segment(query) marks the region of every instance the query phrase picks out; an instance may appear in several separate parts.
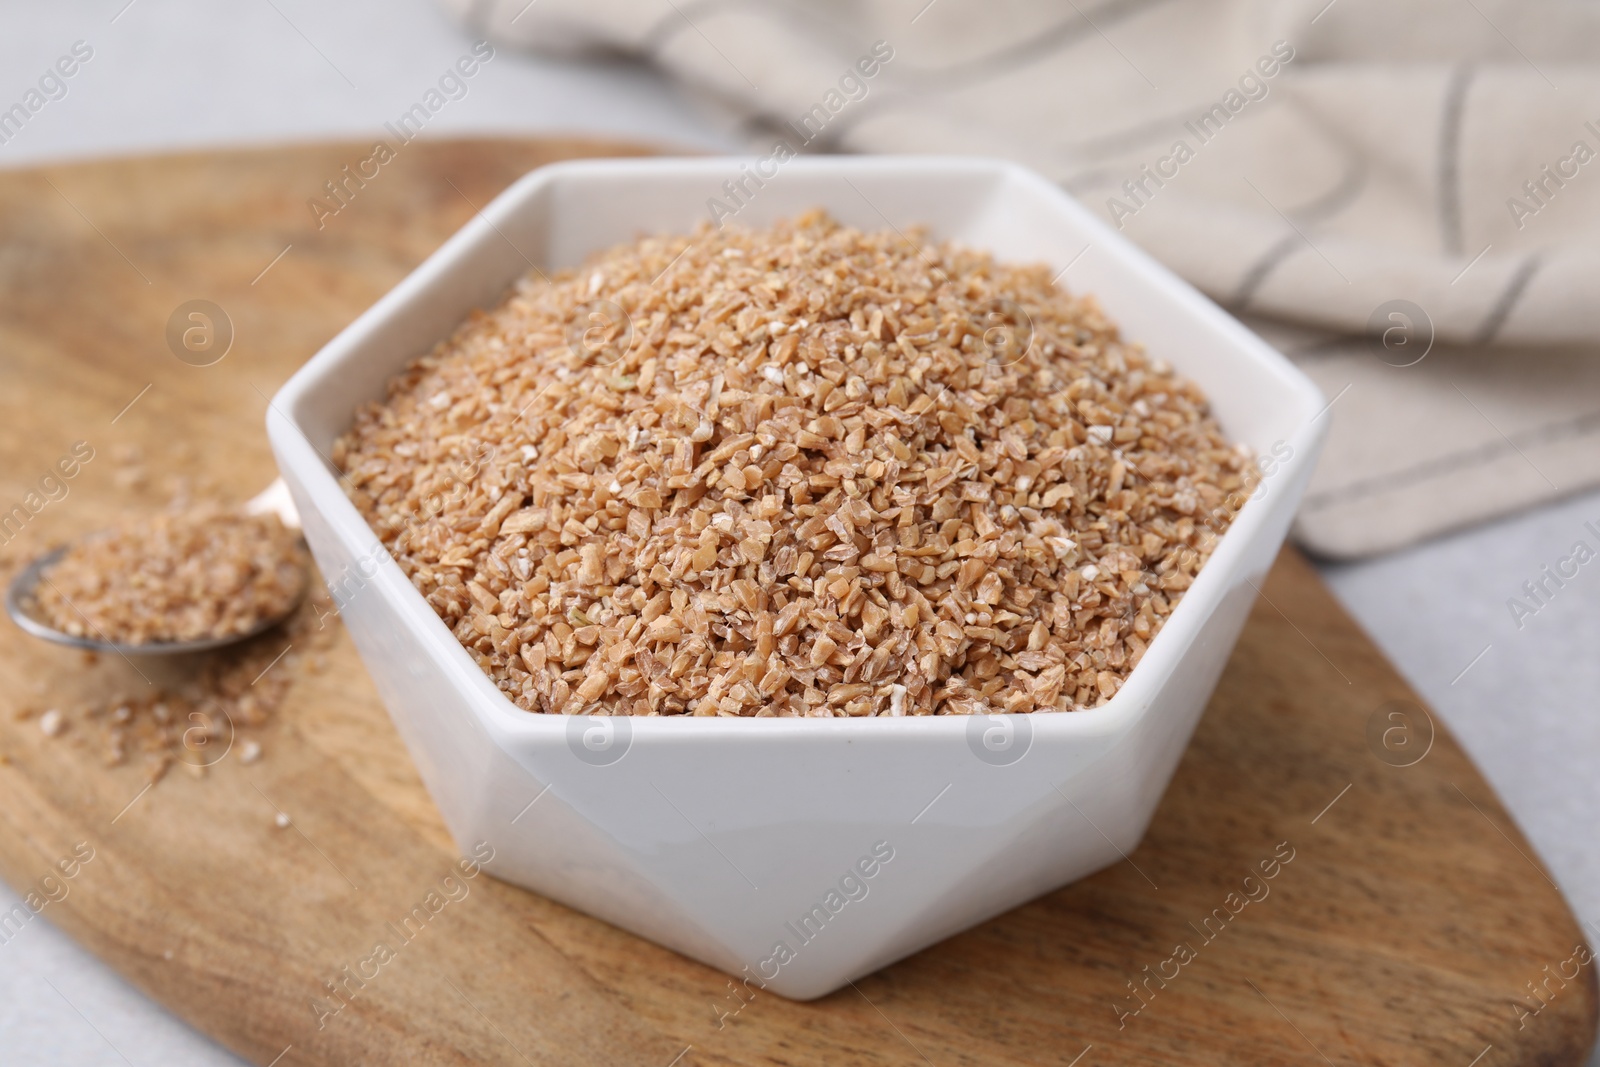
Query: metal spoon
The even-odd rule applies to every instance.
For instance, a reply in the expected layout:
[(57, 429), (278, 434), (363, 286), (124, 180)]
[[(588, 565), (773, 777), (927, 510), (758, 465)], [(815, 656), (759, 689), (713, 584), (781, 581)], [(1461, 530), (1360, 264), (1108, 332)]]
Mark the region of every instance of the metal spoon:
[[(121, 644), (102, 639), (76, 636), (57, 630), (36, 613), (35, 591), (44, 573), (60, 559), (70, 546), (62, 546), (34, 560), (16, 575), (6, 590), (5, 603), (6, 612), (21, 629), (38, 638), (75, 648), (125, 655), (170, 655), (207, 651), (250, 639), (283, 621), (298, 605), (298, 601), (280, 616), (267, 619), (246, 632), (219, 637), (182, 641), (154, 642), (142, 644)], [(247, 514), (276, 513), (284, 525), (292, 529), (301, 529), (301, 523), (285, 484), (280, 477), (243, 506)]]

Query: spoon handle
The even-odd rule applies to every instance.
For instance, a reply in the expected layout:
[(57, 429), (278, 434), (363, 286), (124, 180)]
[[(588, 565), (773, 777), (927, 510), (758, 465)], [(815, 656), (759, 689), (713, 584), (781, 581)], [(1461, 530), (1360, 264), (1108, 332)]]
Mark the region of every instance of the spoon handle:
[(275, 479), (271, 484), (244, 505), (244, 512), (254, 515), (269, 513), (275, 513), (287, 528), (298, 530), (302, 528), (301, 520), (285, 483), (281, 477)]

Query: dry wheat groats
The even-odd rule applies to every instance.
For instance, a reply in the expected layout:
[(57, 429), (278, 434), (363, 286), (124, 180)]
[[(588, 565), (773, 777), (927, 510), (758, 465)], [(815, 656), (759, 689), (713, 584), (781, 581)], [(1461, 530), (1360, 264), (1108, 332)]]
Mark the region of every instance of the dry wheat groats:
[(862, 233), (815, 213), (765, 230), (728, 229), (643, 239), (548, 280), (536, 274), (392, 381), (386, 400), (366, 407), (334, 451), (349, 493), (406, 573), (483, 669), (516, 704), (533, 712), (848, 716), (1068, 710), (1096, 705), (1114, 695), (1207, 556), (1214, 534), (1197, 520), (1255, 482), (1249, 452), (1224, 440), (1199, 390), (1121, 339), (1094, 301), (1056, 289), (1046, 268), (1009, 266), (957, 245), (918, 247), (897, 231)]
[(64, 633), (129, 645), (211, 639), (248, 633), (269, 620), (283, 617), (299, 600), (305, 588), (305, 561), (296, 536), (274, 515), (251, 516), (208, 503), (125, 519), (72, 545), (43, 575), (34, 594), (40, 612), (48, 623)]

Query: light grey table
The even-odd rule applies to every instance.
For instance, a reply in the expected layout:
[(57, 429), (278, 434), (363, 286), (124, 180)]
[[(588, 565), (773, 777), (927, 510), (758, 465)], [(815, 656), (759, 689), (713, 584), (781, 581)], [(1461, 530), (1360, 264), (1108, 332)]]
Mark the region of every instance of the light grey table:
[[(17, 100), (48, 66), (80, 39), (95, 50), (61, 99), (52, 101), (0, 149), (0, 166), (166, 149), (373, 135), (384, 119), (406, 108), (472, 41), (428, 0), (233, 0), (92, 0), (70, 5), (0, 0), (0, 109)], [(1592, 933), (1600, 941), (1600, 777), (1594, 771), (1600, 737), (1595, 694), (1600, 691), (1600, 566), (1587, 567), (1519, 629), (1505, 602), (1581, 537), (1584, 521), (1600, 522), (1600, 494), (1590, 494), (1376, 560), (1323, 569), (1334, 591), (1476, 758)], [(45, 922), (34, 922), (0, 945), (0, 1061), (56, 1067), (114, 1063), (179, 1067), (240, 1063), (139, 993)], [(730, 125), (649, 72), (621, 62), (554, 63), (501, 52), (429, 128), (430, 135), (474, 133), (585, 133), (712, 150), (737, 150)], [(0, 909), (15, 899), (0, 885)]]

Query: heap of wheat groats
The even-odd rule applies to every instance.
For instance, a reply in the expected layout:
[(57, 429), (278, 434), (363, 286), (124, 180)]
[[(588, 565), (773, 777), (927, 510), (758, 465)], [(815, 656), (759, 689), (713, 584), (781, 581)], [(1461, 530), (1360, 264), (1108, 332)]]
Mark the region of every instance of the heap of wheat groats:
[(762, 230), (726, 229), (639, 240), (550, 279), (536, 272), (389, 383), (387, 398), (364, 408), (334, 451), (348, 492), (418, 590), (505, 694), (524, 710), (547, 713), (757, 716), (867, 716), (1075, 710), (1114, 696), (1206, 559), (1219, 524), (1199, 521), (1256, 479), (1249, 452), (1223, 437), (1199, 389), (1121, 338), (1092, 297), (1068, 295), (1042, 266), (1008, 266), (960, 245), (920, 245), (921, 234), (857, 231), (815, 213)]
[(306, 585), (306, 561), (297, 536), (274, 515), (247, 515), (210, 502), (143, 515), (132, 515), (75, 543), (44, 572), (35, 590), (36, 604), (47, 622), (64, 633), (127, 645), (188, 641), (243, 635), (287, 614), (301, 598)]

